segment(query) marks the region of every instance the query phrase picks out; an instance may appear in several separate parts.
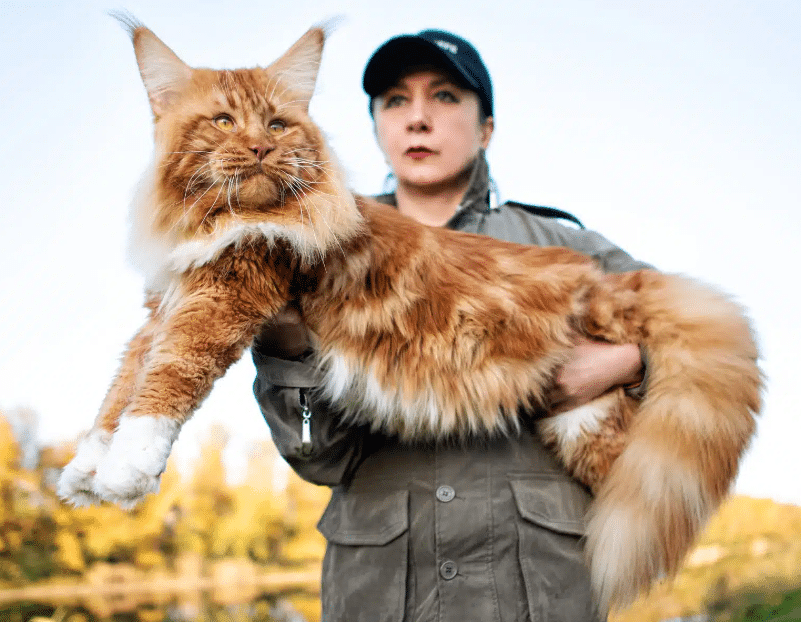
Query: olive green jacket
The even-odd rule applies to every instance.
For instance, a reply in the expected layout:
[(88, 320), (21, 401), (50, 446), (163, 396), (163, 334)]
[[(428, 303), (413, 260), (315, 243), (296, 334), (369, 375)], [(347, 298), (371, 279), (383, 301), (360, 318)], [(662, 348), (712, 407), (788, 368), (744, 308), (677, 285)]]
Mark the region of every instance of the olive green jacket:
[[(605, 619), (594, 607), (582, 550), (585, 511), (591, 498), (585, 488), (567, 476), (538, 439), (530, 420), (526, 420), (519, 436), (477, 439), (459, 444), (410, 446), (359, 427), (339, 427), (335, 412), (327, 404), (311, 401), (312, 447), (307, 456), (302, 450), (299, 394), (316, 386), (314, 370), (304, 362), (273, 359), (260, 352), (257, 343), (252, 352), (257, 369), (254, 391), (278, 449), (295, 471), (310, 482), (333, 487), (331, 500), (318, 526), (328, 543), (321, 582), (324, 622), (581, 622)], [(557, 219), (536, 216), (513, 204), (489, 209), (487, 166), (481, 157), (461, 209), (446, 226), (519, 243), (567, 246), (591, 255), (609, 272), (646, 268), (597, 233), (561, 224)], [(390, 195), (378, 199), (392, 203)]]

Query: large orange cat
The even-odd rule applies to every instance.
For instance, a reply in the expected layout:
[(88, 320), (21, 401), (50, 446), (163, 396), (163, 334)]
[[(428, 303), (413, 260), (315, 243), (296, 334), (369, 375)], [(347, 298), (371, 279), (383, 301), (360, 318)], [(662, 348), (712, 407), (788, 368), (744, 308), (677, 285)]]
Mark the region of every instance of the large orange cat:
[(726, 296), (686, 278), (647, 271), (605, 276), (587, 257), (566, 249), (522, 246), (417, 223), (349, 191), (335, 159), (308, 113), (324, 42), (324, 30), (314, 27), (269, 67), (221, 71), (189, 68), (149, 30), (129, 19), (136, 56), (154, 115), (156, 153), (134, 202), (133, 247), (147, 278), (148, 321), (132, 340), (94, 426), (61, 476), (60, 496), (78, 505), (106, 499), (128, 507), (155, 489), (179, 429), (233, 362), (239, 359), (259, 329), (293, 299), (314, 336), (323, 396), (341, 406), (343, 421), (371, 423), (377, 429), (409, 439), (516, 433), (518, 408), (540, 408), (557, 366), (565, 361), (578, 336), (643, 344), (648, 353), (649, 378), (646, 398), (639, 404), (618, 389), (581, 408), (541, 420), (541, 433), (572, 474), (596, 492), (587, 526), (587, 548), (594, 586), (602, 603), (628, 601), (662, 574), (674, 571), (701, 527), (727, 493), (754, 428), (762, 384), (753, 334), (741, 308)]

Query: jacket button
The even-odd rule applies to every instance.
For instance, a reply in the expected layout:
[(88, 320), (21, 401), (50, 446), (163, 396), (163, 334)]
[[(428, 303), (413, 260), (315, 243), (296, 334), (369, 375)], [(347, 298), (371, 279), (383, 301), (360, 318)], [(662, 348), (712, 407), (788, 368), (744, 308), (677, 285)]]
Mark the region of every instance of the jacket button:
[(444, 485), (439, 487), (436, 491), (436, 496), (439, 501), (445, 502), (449, 502), (455, 498), (455, 492), (452, 486)]
[(446, 561), (441, 564), (440, 569), (440, 573), (443, 579), (447, 580), (451, 580), (456, 576), (458, 568), (456, 563), (452, 561)]

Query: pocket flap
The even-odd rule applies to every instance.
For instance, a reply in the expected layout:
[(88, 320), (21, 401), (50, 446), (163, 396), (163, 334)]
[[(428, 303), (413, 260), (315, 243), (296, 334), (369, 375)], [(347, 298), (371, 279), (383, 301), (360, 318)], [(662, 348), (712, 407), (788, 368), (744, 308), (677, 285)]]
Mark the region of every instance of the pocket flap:
[(592, 497), (580, 484), (563, 476), (543, 474), (539, 476), (529, 476), (524, 479), (511, 479), (510, 483), (519, 513), (526, 520), (556, 532), (581, 536), (585, 533), (585, 516)]
[(316, 527), (329, 542), (348, 545), (384, 545), (395, 539), (408, 529), (408, 490), (361, 492), (344, 494), (335, 488), (328, 506)]

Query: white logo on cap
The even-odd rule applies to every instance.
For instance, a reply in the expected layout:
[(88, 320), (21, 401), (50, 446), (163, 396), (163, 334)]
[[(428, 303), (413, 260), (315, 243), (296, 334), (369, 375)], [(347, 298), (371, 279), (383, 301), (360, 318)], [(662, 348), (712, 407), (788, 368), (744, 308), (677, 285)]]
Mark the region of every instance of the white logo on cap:
[(435, 43), (441, 48), (452, 54), (457, 54), (458, 50), (458, 46), (448, 41), (440, 40), (436, 40)]

